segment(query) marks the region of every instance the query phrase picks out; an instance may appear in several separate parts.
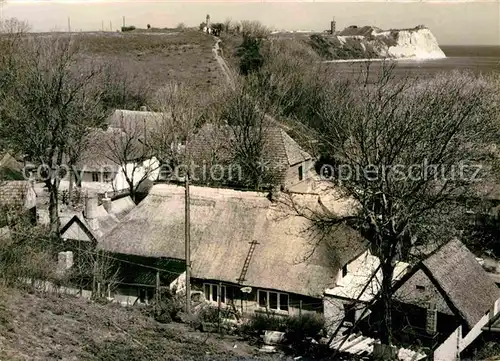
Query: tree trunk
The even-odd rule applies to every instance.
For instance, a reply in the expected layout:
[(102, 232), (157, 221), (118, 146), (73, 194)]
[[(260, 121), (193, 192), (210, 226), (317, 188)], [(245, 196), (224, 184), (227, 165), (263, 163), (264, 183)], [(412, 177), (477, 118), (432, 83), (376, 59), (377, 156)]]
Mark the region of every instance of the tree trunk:
[(68, 199), (68, 206), (71, 207), (72, 207), (73, 203), (72, 201), (73, 193), (73, 184), (74, 180), (73, 175), (74, 177), (73, 171), (71, 168), (69, 172), (69, 176)]
[(58, 209), (58, 188), (49, 180), (47, 183), (49, 195), (49, 208), (50, 230), (50, 234), (59, 234), (60, 226), (59, 214)]
[(133, 186), (131, 189), (130, 187), (130, 191), (129, 189), (131, 199), (137, 204), (136, 199), (136, 194), (135, 189)]
[(394, 267), (392, 263), (392, 258), (384, 260), (382, 267), (382, 285), (381, 290), (382, 318), (380, 321), (380, 326), (379, 330), (381, 343), (387, 345), (392, 345), (392, 337), (391, 333), (392, 325), (392, 282), (394, 270)]

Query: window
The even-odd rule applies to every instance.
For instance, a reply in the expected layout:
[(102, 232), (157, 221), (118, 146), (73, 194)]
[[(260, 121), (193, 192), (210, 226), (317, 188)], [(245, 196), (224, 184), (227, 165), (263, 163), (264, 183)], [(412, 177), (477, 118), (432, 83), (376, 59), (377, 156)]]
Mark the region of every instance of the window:
[(344, 309), (345, 321), (354, 324), (356, 320), (356, 309), (354, 304), (344, 304)]
[(276, 292), (260, 290), (258, 292), (258, 303), (260, 307), (267, 308), (272, 310), (289, 311), (289, 298), (288, 294)]
[(99, 173), (97, 172), (92, 172), (92, 181), (95, 182), (99, 182)]
[[(204, 291), (205, 297), (208, 301), (218, 303), (219, 289), (219, 285), (215, 284), (204, 284)], [(221, 287), (220, 285), (220, 295), (221, 303), (226, 303), (226, 287), (222, 285)]]
[(111, 180), (111, 173), (107, 172), (106, 172), (104, 173), (103, 174), (104, 182), (107, 182)]
[(299, 180), (303, 180), (303, 166), (299, 166), (298, 170), (299, 176)]
[(425, 286), (420, 285), (416, 285), (416, 289), (422, 291), (426, 290), (425, 289)]
[(345, 277), (347, 275), (348, 271), (348, 269), (347, 264), (343, 266), (342, 271), (342, 277)]

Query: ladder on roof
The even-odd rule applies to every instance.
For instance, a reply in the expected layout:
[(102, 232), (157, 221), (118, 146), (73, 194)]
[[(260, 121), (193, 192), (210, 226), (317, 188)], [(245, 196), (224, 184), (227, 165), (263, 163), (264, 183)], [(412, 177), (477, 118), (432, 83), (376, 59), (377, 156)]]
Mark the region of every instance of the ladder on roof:
[(239, 285), (245, 281), (246, 272), (247, 273), (250, 262), (255, 249), (256, 245), (259, 244), (256, 240), (254, 240), (248, 243), (250, 243), (250, 248), (246, 257), (240, 276), (237, 280)]

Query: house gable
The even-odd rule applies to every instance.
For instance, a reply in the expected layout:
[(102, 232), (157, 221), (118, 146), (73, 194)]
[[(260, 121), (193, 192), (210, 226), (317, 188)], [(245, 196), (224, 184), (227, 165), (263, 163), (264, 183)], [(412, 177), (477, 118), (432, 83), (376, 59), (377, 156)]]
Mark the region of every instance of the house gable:
[(68, 223), (62, 228), (60, 232), (61, 238), (82, 241), (97, 243), (97, 239), (84, 223), (81, 221), (77, 215), (74, 215)]
[(423, 269), (419, 269), (394, 293), (394, 297), (398, 302), (410, 304), (424, 308), (428, 307), (430, 303), (435, 304), (438, 312), (450, 315), (454, 315), (454, 313), (442, 295), (442, 290), (438, 289)]
[(480, 320), (489, 309), (493, 308), (495, 302), (500, 296), (500, 291), (477, 262), (472, 254), (459, 240), (453, 239), (433, 252), (429, 257), (421, 262), (395, 285), (393, 289), (393, 295), (414, 275), (419, 271), (426, 275), (429, 280), (442, 297), (453, 314), (460, 319), (466, 328), (470, 329)]

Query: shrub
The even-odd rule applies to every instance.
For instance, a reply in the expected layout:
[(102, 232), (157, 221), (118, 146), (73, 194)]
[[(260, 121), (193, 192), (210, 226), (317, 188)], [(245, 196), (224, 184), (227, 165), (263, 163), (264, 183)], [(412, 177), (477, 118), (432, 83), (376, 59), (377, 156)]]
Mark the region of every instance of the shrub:
[(287, 327), (287, 320), (285, 317), (276, 315), (272, 313), (254, 313), (250, 318), (248, 322), (243, 325), (240, 330), (243, 333), (250, 336), (258, 336), (264, 333), (265, 330), (269, 330), (276, 331), (285, 332)]
[(258, 21), (242, 21), (241, 24), (240, 30), (241, 30), (244, 36), (252, 37), (262, 39), (262, 38), (266, 38), (271, 33), (270, 29)]
[(130, 26), (122, 26), (121, 29), (122, 32), (132, 31), (136, 29), (136, 27), (132, 25)]
[(264, 62), (263, 56), (260, 51), (261, 49), (261, 40), (255, 37), (244, 35), (242, 44), (238, 47), (237, 54), (240, 58), (240, 62), (239, 66), (241, 74), (246, 75), (258, 71), (262, 66)]
[(159, 302), (154, 302), (152, 306), (145, 311), (149, 316), (153, 316), (156, 321), (163, 323), (169, 323), (173, 321), (180, 322), (180, 314), (182, 310), (182, 301), (175, 295), (171, 291), (168, 287), (161, 287), (159, 297)]
[(220, 333), (230, 333), (236, 330), (236, 324), (231, 322), (227, 322), (228, 318), (230, 320), (236, 319), (237, 317), (234, 311), (228, 308), (221, 308), (219, 313), (218, 307), (206, 305), (206, 306), (202, 308), (195, 314), (190, 317), (187, 322), (191, 327), (197, 330), (202, 330), (206, 331), (203, 326), (203, 324), (209, 324), (209, 333), (211, 328), (216, 330), (220, 324)]
[(281, 316), (271, 313), (255, 313), (249, 320), (249, 321), (240, 328), (240, 332), (249, 336), (253, 336), (257, 337), (263, 334), (265, 330), (285, 332), (286, 338), (286, 342), (290, 344), (299, 344), (303, 342), (308, 338), (315, 338), (322, 334), (324, 327), (324, 321), (321, 315), (315, 314), (308, 314), (286, 317)]
[(17, 285), (20, 278), (26, 278), (44, 281), (48, 280), (52, 281), (56, 278), (55, 271), (56, 269), (55, 264), (58, 240), (49, 237), (47, 229), (42, 226), (32, 226), (29, 214), (23, 214), (21, 210), (2, 207), (0, 210), (0, 227), (9, 226), (8, 231), (2, 230), (0, 237), (0, 276), (5, 284), (10, 285)]
[(324, 328), (324, 320), (322, 316), (318, 314), (314, 313), (314, 314), (307, 313), (302, 315), (289, 317), (287, 320), (286, 331), (286, 336), (287, 342), (293, 344), (300, 343), (304, 341), (308, 338), (315, 338), (323, 332)]

